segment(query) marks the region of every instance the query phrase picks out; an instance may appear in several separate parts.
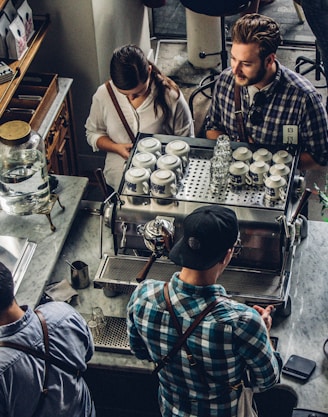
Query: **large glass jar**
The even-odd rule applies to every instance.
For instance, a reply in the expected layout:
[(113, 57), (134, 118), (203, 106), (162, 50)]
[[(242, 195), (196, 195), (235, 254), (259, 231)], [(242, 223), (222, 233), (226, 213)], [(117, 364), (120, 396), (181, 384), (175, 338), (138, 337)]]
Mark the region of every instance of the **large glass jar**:
[(28, 123), (21, 121), (11, 121), (0, 125), (0, 200), (1, 208), (7, 213), (13, 215), (27, 215), (37, 213), (43, 206), (47, 204), (50, 198), (50, 192), (44, 142), (38, 133), (32, 130)]

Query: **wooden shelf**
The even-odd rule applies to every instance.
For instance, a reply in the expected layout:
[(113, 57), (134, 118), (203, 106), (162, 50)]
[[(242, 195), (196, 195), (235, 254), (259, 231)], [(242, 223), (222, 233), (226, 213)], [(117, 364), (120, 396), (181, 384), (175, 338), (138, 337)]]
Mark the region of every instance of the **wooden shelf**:
[[(0, 85), (0, 117), (2, 116), (11, 99), (30, 65), (40, 47), (45, 36), (50, 22), (49, 15), (43, 16), (34, 16), (34, 21), (35, 33), (31, 39), (28, 44), (28, 50), (21, 59), (16, 61), (10, 62), (8, 64), (17, 75), (12, 81)], [(0, 9), (4, 5), (5, 1), (4, 0), (0, 0)]]

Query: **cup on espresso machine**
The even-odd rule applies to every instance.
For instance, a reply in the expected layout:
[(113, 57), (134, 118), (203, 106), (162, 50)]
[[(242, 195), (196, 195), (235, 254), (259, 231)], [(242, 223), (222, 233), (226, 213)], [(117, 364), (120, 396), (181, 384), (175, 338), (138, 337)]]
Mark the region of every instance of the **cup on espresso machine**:
[(182, 162), (183, 168), (185, 171), (187, 167), (189, 162), (190, 145), (185, 141), (183, 140), (173, 140), (166, 145), (165, 150), (166, 154), (176, 155), (180, 157)]
[(180, 157), (176, 155), (165, 154), (158, 158), (157, 163), (157, 167), (160, 169), (167, 169), (173, 171), (175, 174), (178, 182), (180, 182), (183, 176), (183, 171), (182, 162)]
[[(151, 174), (150, 181), (150, 187), (152, 196), (157, 198), (158, 203), (162, 203), (161, 198), (168, 198), (175, 197), (177, 193), (177, 185), (176, 176), (174, 172), (170, 170), (166, 169), (158, 169)], [(163, 203), (164, 205), (164, 200)]]

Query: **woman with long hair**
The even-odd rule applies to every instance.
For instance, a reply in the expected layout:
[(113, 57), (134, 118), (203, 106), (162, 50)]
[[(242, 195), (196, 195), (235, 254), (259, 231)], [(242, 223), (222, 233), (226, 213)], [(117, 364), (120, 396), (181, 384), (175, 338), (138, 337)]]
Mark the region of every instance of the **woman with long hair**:
[[(188, 137), (194, 136), (194, 128), (191, 113), (185, 98), (177, 85), (160, 71), (155, 64), (149, 61), (141, 49), (135, 45), (126, 45), (115, 50), (110, 63), (110, 84), (128, 124), (134, 135), (140, 132), (152, 134), (163, 134)], [(117, 191), (122, 175), (125, 162), (133, 145), (130, 138), (119, 117), (105, 84), (102, 84), (94, 94), (89, 116), (86, 122), (86, 130), (87, 140), (94, 151), (107, 151), (104, 173), (107, 184)]]

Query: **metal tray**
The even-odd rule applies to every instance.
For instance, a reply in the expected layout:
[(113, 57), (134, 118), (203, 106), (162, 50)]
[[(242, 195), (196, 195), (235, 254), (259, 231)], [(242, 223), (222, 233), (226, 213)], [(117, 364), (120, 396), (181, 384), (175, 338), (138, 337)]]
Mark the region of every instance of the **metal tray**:
[[(93, 337), (95, 349), (101, 351), (107, 351), (123, 353), (131, 354), (129, 343), (128, 343), (126, 318), (106, 316), (105, 317), (106, 324), (99, 330), (99, 334)], [(91, 315), (85, 314), (81, 314), (87, 322), (91, 319)]]

